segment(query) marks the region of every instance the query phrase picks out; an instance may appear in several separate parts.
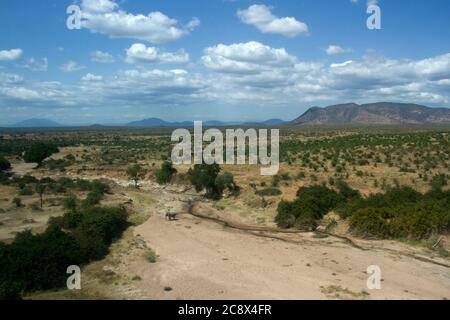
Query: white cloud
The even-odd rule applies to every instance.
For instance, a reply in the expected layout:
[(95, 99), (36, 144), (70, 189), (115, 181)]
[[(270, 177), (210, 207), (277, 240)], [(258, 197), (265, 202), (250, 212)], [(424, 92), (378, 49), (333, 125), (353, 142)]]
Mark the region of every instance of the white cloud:
[(98, 50), (91, 53), (91, 61), (101, 63), (114, 63), (115, 61), (115, 59), (110, 53), (104, 52)]
[(88, 73), (80, 79), (83, 81), (103, 81), (103, 76), (99, 75), (95, 75), (90, 73)]
[(4, 84), (18, 84), (23, 82), (24, 81), (23, 77), (20, 76), (16, 74), (6, 73), (0, 72), (0, 82)]
[(29, 58), (24, 61), (19, 65), (20, 67), (28, 69), (32, 71), (46, 72), (48, 69), (48, 60), (47, 58), (43, 58), (39, 60), (38, 60), (34, 58)]
[(60, 66), (60, 70), (64, 72), (75, 72), (81, 70), (85, 68), (85, 66), (81, 65), (74, 61), (68, 61), (68, 62)]
[(108, 0), (83, 0), (81, 6), (82, 4), (82, 10), (86, 12), (95, 13), (107, 13), (111, 12), (117, 8), (118, 8), (118, 6), (114, 1)]
[(353, 49), (349, 48), (344, 48), (340, 46), (336, 45), (331, 45), (325, 50), (328, 55), (335, 55), (349, 53), (353, 52)]
[(152, 47), (147, 47), (143, 44), (139, 43), (136, 43), (126, 50), (126, 62), (131, 63), (171, 63), (180, 64), (189, 62), (189, 54), (182, 50), (173, 53), (167, 52), (160, 52), (158, 48)]
[(11, 61), (19, 59), (22, 55), (23, 54), (23, 50), (21, 49), (13, 49), (9, 50), (1, 50), (0, 53), (0, 61)]
[(227, 73), (257, 73), (275, 67), (286, 67), (291, 66), (295, 63), (297, 59), (291, 55), (283, 48), (276, 49), (254, 41), (251, 42), (227, 45), (221, 44), (205, 49), (202, 59), (203, 64), (208, 68), (215, 71)]
[(237, 14), (243, 23), (253, 25), (263, 33), (280, 34), (286, 37), (294, 37), (308, 33), (308, 26), (302, 22), (293, 17), (289, 17), (279, 18), (271, 13), (271, 8), (264, 5), (253, 5), (245, 10), (238, 10)]
[(201, 23), (198, 19), (194, 18), (185, 26), (179, 25), (178, 21), (165, 15), (160, 12), (152, 12), (146, 15), (142, 14), (131, 14), (119, 9), (118, 5), (113, 0), (101, 0), (98, 4), (93, 0), (89, 1), (83, 0), (82, 7), (83, 7), (82, 16), (83, 18), (81, 26), (94, 32), (108, 35), (113, 38), (128, 38), (135, 39), (157, 43), (172, 41), (176, 40), (190, 33), (196, 27)]
[(350, 101), (361, 102), (388, 101), (411, 102), (428, 105), (443, 106), (450, 102), (450, 53), (419, 60), (403, 59), (390, 59), (374, 55), (346, 61), (327, 63), (301, 61), (282, 49), (275, 49), (257, 42), (214, 46), (205, 49), (202, 61), (206, 67), (201, 74), (182, 69), (163, 70), (159, 69), (150, 70), (140, 67), (101, 76), (91, 73), (85, 74), (77, 84), (65, 85), (55, 82), (42, 82), (24, 79), (18, 75), (0, 73), (0, 104), (16, 108), (23, 107), (31, 107), (53, 109), (65, 107), (89, 107), (93, 111), (104, 106), (113, 107), (135, 107), (144, 108), (155, 106), (207, 105), (213, 103), (220, 105), (243, 105), (280, 106), (330, 104)]

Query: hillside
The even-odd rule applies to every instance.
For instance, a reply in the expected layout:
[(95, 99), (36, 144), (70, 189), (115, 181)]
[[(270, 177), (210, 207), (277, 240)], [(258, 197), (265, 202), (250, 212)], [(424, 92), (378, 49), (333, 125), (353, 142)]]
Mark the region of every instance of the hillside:
[(431, 125), (446, 124), (450, 124), (450, 109), (444, 108), (432, 108), (415, 104), (381, 102), (361, 105), (353, 103), (334, 105), (323, 108), (315, 107), (311, 108), (298, 118), (290, 123), (294, 125), (349, 125), (353, 124), (362, 125), (399, 125), (403, 124), (418, 125), (433, 124)]

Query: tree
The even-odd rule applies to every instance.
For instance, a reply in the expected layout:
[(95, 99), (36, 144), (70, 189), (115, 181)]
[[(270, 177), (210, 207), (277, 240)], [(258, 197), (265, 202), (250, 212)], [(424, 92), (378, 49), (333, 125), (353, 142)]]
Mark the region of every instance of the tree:
[(224, 173), (219, 175), (218, 175), (215, 181), (216, 186), (219, 193), (219, 195), (223, 193), (225, 189), (227, 189), (232, 192), (236, 192), (238, 189), (237, 185), (235, 184), (234, 177), (231, 173), (227, 172)]
[(22, 206), (22, 202), (20, 197), (15, 197), (13, 200), (13, 202), (17, 208), (20, 208)]
[(210, 165), (206, 164), (201, 164), (199, 165), (195, 165), (193, 169), (189, 169), (188, 173), (188, 177), (190, 181), (195, 188), (197, 192), (204, 190), (206, 190), (206, 196), (210, 198), (216, 198), (220, 197), (220, 193), (217, 187), (216, 183), (216, 179), (220, 171), (220, 168), (218, 164), (214, 164)]
[(138, 187), (138, 183), (140, 179), (141, 179), (145, 176), (146, 170), (142, 168), (138, 163), (127, 168), (126, 172), (129, 178), (133, 180), (136, 188)]
[(0, 171), (9, 170), (11, 167), (11, 165), (9, 161), (4, 158), (5, 157), (0, 156)]
[(176, 174), (177, 170), (173, 168), (173, 167), (172, 163), (168, 161), (164, 161), (162, 165), (160, 170), (157, 171), (156, 176), (157, 183), (161, 185), (162, 184), (166, 184), (170, 182), (174, 174)]
[(58, 148), (54, 145), (49, 143), (39, 142), (35, 142), (25, 151), (24, 158), (25, 161), (30, 163), (34, 162), (39, 164), (40, 165), (41, 165), (43, 160), (55, 153), (59, 152)]
[(40, 182), (38, 183), (37, 183), (35, 188), (37, 193), (39, 194), (40, 200), (40, 206), (42, 209), (43, 205), (43, 195), (45, 191), (46, 187), (46, 185)]
[(63, 207), (67, 210), (75, 211), (77, 207), (77, 199), (75, 195), (70, 195), (66, 197), (63, 202)]

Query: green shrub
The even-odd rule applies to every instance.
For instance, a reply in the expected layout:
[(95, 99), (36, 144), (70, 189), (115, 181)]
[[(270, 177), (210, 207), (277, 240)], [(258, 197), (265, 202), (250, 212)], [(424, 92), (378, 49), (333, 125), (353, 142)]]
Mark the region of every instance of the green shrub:
[(435, 233), (444, 233), (450, 231), (450, 191), (434, 190), (424, 195), (408, 187), (392, 188), (384, 194), (378, 194), (372, 195), (366, 199), (359, 199), (358, 201), (350, 202), (345, 209), (349, 212), (351, 230), (356, 234), (366, 237), (385, 238), (392, 238), (397, 239), (401, 238), (424, 239)]
[(435, 174), (437, 175), (433, 176), (430, 182), (430, 186), (431, 185), (433, 189), (440, 189), (448, 184), (447, 177), (445, 174), (439, 173), (441, 174)]
[(222, 173), (224, 174), (219, 174), (216, 178), (215, 183), (217, 190), (220, 195), (222, 195), (225, 190), (227, 189), (234, 194), (236, 194), (239, 192), (239, 188), (236, 184), (234, 180), (234, 176), (231, 173), (227, 172)]
[(29, 187), (26, 186), (24, 187), (19, 191), (19, 195), (24, 196), (30, 196), (34, 194), (33, 190)]
[(145, 259), (149, 262), (152, 263), (156, 263), (157, 261), (157, 256), (155, 252), (151, 249), (149, 248), (145, 251), (144, 255)]
[[(19, 298), (21, 293), (38, 290), (44, 290), (64, 288), (67, 277), (66, 271), (68, 266), (73, 265), (81, 266), (95, 259), (102, 259), (108, 252), (108, 248), (114, 238), (120, 236), (127, 226), (127, 215), (125, 210), (121, 208), (92, 208), (81, 213), (68, 212), (62, 219), (52, 219), (44, 233), (35, 236), (29, 231), (18, 234), (11, 245), (0, 244), (0, 299), (10, 299)], [(65, 231), (61, 230), (60, 224), (65, 225)]]
[(69, 210), (76, 210), (77, 206), (77, 199), (75, 195), (69, 195), (64, 199), (63, 204), (64, 209)]
[(17, 208), (21, 207), (22, 206), (22, 202), (21, 198), (17, 197), (16, 196), (13, 200), (13, 202)]
[(156, 173), (156, 179), (157, 183), (161, 185), (165, 184), (170, 183), (174, 174), (176, 174), (177, 170), (173, 168), (173, 166), (171, 162), (165, 161), (162, 165), (160, 171), (159, 169)]
[(8, 170), (12, 167), (11, 166), (10, 162), (3, 157), (0, 156), (0, 171)]
[(47, 158), (53, 154), (59, 152), (58, 148), (54, 145), (50, 143), (40, 142), (35, 142), (31, 144), (31, 145), (25, 152), (24, 156), (24, 160), (27, 162), (35, 162), (39, 164), (41, 164), (43, 160)]
[(291, 202), (281, 201), (278, 206), (275, 221), (279, 227), (283, 228), (296, 227), (308, 231), (316, 229), (319, 221), (326, 214), (340, 203), (346, 200), (335, 191), (324, 186), (301, 187), (297, 193), (297, 199)]
[(204, 163), (199, 165), (194, 165), (194, 168), (189, 169), (188, 173), (188, 177), (191, 183), (195, 188), (197, 192), (201, 191), (206, 190), (206, 196), (210, 198), (215, 199), (220, 198), (222, 194), (220, 192), (216, 184), (216, 179), (220, 171), (220, 168), (218, 164), (214, 164), (210, 165)]
[(100, 202), (103, 198), (103, 193), (97, 190), (89, 192), (85, 199), (82, 201), (82, 205), (86, 207), (91, 207), (96, 205), (100, 203)]
[(281, 190), (280, 190), (277, 188), (273, 187), (269, 187), (261, 190), (256, 191), (256, 194), (262, 196), (278, 196), (282, 194)]

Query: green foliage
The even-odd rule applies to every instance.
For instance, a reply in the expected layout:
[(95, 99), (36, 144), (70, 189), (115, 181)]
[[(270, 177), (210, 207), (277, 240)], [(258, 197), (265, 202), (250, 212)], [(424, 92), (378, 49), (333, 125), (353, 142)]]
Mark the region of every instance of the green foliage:
[(70, 212), (65, 214), (63, 218), (64, 232), (54, 219), (43, 234), (34, 235), (29, 231), (18, 234), (12, 244), (8, 245), (0, 244), (0, 299), (12, 299), (19, 298), (21, 293), (38, 290), (60, 289), (64, 287), (67, 277), (66, 271), (68, 266), (73, 265), (82, 266), (95, 259), (101, 259), (107, 254), (109, 246), (115, 237), (120, 236), (127, 226), (127, 214), (123, 208), (92, 208), (81, 213)]
[(29, 187), (25, 186), (21, 189), (20, 188), (19, 195), (24, 196), (29, 196), (34, 194), (33, 190)]
[(177, 170), (173, 168), (173, 167), (172, 163), (168, 161), (164, 161), (161, 167), (161, 169), (156, 172), (156, 179), (157, 183), (161, 185), (165, 184), (170, 183), (174, 174), (176, 174)]
[(433, 189), (440, 189), (448, 184), (447, 177), (445, 174), (439, 173), (441, 174), (435, 174), (437, 175), (433, 176), (430, 182), (430, 186), (431, 185)]
[(11, 165), (9, 161), (4, 158), (5, 157), (0, 156), (0, 171), (9, 170), (11, 167)]
[(217, 187), (216, 183), (216, 179), (220, 171), (220, 168), (218, 164), (214, 164), (210, 165), (202, 163), (204, 164), (195, 165), (193, 169), (189, 169), (188, 174), (189, 180), (195, 188), (197, 192), (201, 191), (206, 190), (206, 196), (213, 199), (220, 198), (221, 194)]
[(21, 198), (17, 197), (16, 196), (13, 200), (13, 202), (17, 208), (20, 208), (22, 206), (22, 202)]
[(85, 207), (91, 207), (96, 205), (100, 203), (100, 202), (103, 198), (103, 194), (101, 191), (97, 190), (92, 190), (94, 191), (89, 192), (85, 199), (82, 201), (82, 205)]
[(149, 262), (152, 263), (156, 263), (157, 261), (157, 255), (154, 251), (153, 249), (147, 248), (144, 254), (144, 258)]
[(386, 238), (398, 238), (425, 239), (435, 233), (450, 232), (450, 191), (434, 190), (424, 195), (408, 187), (401, 187), (388, 190), (385, 194), (377, 194), (350, 204), (347, 209), (350, 216), (350, 226), (352, 231), (360, 236), (385, 239)]
[(235, 193), (239, 192), (239, 188), (236, 184), (234, 180), (234, 176), (231, 173), (227, 172), (222, 173), (224, 174), (219, 174), (215, 180), (215, 184), (219, 194), (222, 195), (227, 188), (230, 192)]
[(318, 222), (321, 218), (340, 203), (346, 200), (344, 197), (340, 195), (335, 191), (324, 186), (301, 187), (297, 193), (297, 199), (291, 202), (285, 201), (281, 201), (278, 207), (275, 221), (279, 227), (286, 228), (295, 227), (306, 230), (314, 230), (317, 228)]
[(256, 191), (256, 194), (262, 196), (278, 196), (282, 194), (281, 190), (277, 188), (271, 187)]
[(36, 194), (37, 192), (40, 198), (40, 206), (42, 209), (43, 205), (43, 195), (46, 189), (46, 185), (44, 183), (40, 182), (36, 184), (35, 188)]
[(69, 210), (76, 210), (77, 206), (77, 199), (75, 195), (69, 195), (64, 199), (63, 204), (64, 209)]
[(147, 171), (138, 164), (134, 164), (134, 165), (128, 167), (126, 171), (128, 177), (134, 181), (136, 189), (138, 187), (138, 183), (140, 179), (141, 179), (145, 176), (146, 172)]
[(59, 152), (58, 148), (54, 145), (50, 143), (40, 142), (35, 142), (26, 150), (24, 156), (24, 160), (27, 162), (35, 162), (39, 164), (41, 164), (43, 160), (47, 158), (53, 154)]

